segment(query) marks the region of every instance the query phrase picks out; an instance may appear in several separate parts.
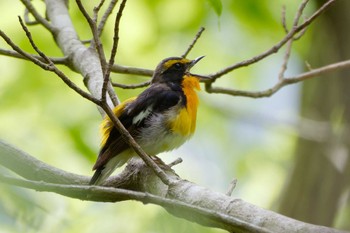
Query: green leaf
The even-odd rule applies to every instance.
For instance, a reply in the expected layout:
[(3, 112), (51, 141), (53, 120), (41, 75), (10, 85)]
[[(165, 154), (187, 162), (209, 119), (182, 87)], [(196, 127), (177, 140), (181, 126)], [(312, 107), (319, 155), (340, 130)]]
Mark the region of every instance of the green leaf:
[(220, 0), (208, 0), (211, 5), (218, 16), (220, 16), (222, 12), (222, 1)]

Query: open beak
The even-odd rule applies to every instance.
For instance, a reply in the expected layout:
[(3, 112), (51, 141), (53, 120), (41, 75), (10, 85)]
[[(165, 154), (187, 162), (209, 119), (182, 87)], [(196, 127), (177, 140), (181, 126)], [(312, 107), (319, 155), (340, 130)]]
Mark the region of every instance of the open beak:
[(193, 60), (188, 64), (187, 71), (188, 71), (198, 62), (203, 58), (206, 56), (201, 56)]
[[(195, 59), (190, 62), (187, 68), (187, 72), (189, 73), (189, 70), (197, 63), (203, 58), (206, 56), (201, 56)], [(210, 80), (210, 77), (206, 76), (199, 75), (197, 74), (192, 74), (191, 72), (191, 76), (197, 77), (199, 80), (204, 82)]]

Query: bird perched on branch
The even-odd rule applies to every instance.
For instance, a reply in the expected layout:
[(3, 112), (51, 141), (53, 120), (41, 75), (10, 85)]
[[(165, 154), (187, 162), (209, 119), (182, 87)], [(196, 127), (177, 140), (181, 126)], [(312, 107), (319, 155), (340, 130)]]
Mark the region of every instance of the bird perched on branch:
[[(195, 130), (198, 101), (196, 90), (200, 90), (199, 81), (203, 77), (189, 73), (190, 69), (200, 60), (205, 56), (201, 56), (194, 60), (178, 57), (172, 57), (162, 60), (155, 70), (152, 79), (150, 87), (137, 96), (129, 99), (118, 105), (113, 111), (115, 115), (147, 154), (153, 156), (165, 151), (169, 151), (179, 147), (187, 140), (191, 137)], [(98, 185), (108, 178), (115, 169), (123, 165), (132, 157), (136, 155), (132, 148), (124, 140), (119, 132), (114, 126), (108, 115), (101, 124), (102, 138), (101, 148), (96, 162), (92, 170), (96, 170), (90, 182), (91, 185)]]

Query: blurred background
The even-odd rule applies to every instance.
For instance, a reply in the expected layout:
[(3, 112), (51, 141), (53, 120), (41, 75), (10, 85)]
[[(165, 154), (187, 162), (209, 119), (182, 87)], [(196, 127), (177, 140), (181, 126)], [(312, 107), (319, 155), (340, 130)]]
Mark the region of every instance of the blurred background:
[[(176, 172), (183, 178), (222, 193), (226, 192), (232, 179), (239, 179), (233, 196), (267, 209), (273, 210), (303, 221), (350, 230), (350, 205), (349, 197), (350, 175), (349, 142), (350, 98), (348, 92), (350, 85), (349, 72), (333, 72), (324, 77), (285, 87), (270, 98), (253, 99), (201, 92), (196, 135), (178, 150), (159, 156), (168, 163), (180, 157), (185, 161), (175, 167)], [(192, 71), (201, 74), (210, 74), (232, 64), (252, 57), (265, 51), (282, 39), (285, 34), (281, 22), (282, 5), (286, 6), (287, 26), (291, 24), (300, 1), (290, 0), (275, 0), (273, 5), (270, 0), (222, 0), (222, 10), (218, 1), (200, 0), (180, 0), (174, 1), (145, 0), (141, 1), (128, 1), (121, 23), (120, 41), (116, 60), (117, 64), (153, 69), (162, 58), (182, 55), (201, 26), (207, 28), (188, 57), (206, 56)], [(91, 169), (98, 153), (100, 139), (98, 130), (101, 117), (95, 106), (72, 91), (56, 76), (37, 67), (29, 62), (0, 55), (0, 138), (48, 164), (74, 173), (91, 176)], [(51, 193), (42, 193), (0, 184), (0, 232), (84, 232), (173, 233), (188, 232), (217, 233), (225, 231), (205, 227), (173, 217), (160, 207), (133, 202), (111, 203), (94, 203), (71, 199)], [(291, 76), (306, 71), (306, 62), (314, 68), (350, 58), (349, 13), (350, 1), (338, 1), (308, 29), (306, 35), (294, 45), (286, 76)], [(218, 80), (215, 85), (244, 90), (265, 90), (276, 83), (283, 56), (283, 50), (259, 63), (233, 72)], [(23, 16), (24, 6), (18, 1), (0, 0), (1, 11), (0, 28), (26, 51), (34, 53), (20, 27), (17, 16)], [(30, 26), (30, 30), (39, 48), (53, 58), (62, 56), (51, 35), (40, 26)], [(75, 1), (70, 1), (69, 6), (73, 21), (81, 40), (91, 39), (90, 29), (76, 6)], [(150, 78), (130, 75), (113, 74), (113, 80), (122, 83), (138, 83)], [(112, 43), (113, 23), (109, 21), (103, 33), (103, 40), (107, 55)], [(126, 90), (116, 88), (117, 96), (122, 100), (140, 93), (142, 89)], [(83, 88), (82, 76), (60, 65), (63, 71), (77, 84)], [(324, 0), (311, 0), (304, 15), (309, 16)], [(45, 10), (43, 1), (33, 0), (33, 4), (44, 14)], [(89, 10), (100, 1), (85, 1)], [(10, 49), (1, 39), (0, 48)], [(1, 165), (0, 172), (7, 172)]]

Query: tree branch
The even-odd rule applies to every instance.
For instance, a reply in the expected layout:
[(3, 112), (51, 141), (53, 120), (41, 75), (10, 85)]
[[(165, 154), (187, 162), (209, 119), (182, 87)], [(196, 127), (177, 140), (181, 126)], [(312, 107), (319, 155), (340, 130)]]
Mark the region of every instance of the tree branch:
[[(10, 57), (17, 58), (25, 60), (29, 60), (28, 58), (15, 51), (11, 50), (8, 50), (0, 48), (0, 55), (2, 55)], [(50, 60), (55, 64), (64, 65), (68, 66), (69, 62), (67, 58), (68, 57), (57, 58), (59, 57), (49, 57)], [(44, 59), (38, 55), (30, 54), (31, 57), (33, 57), (38, 60), (44, 62)]]
[[(62, 51), (64, 55), (68, 57), (72, 68), (83, 75), (85, 84), (93, 96), (97, 98), (101, 98), (101, 88), (103, 81), (103, 74), (99, 57), (97, 53), (93, 49), (85, 47), (78, 37), (72, 23), (64, 0), (45, 0), (47, 8), (47, 14), (52, 26), (56, 29), (54, 34), (55, 40)], [(109, 106), (113, 107), (114, 105), (109, 96), (107, 100)], [(104, 115), (104, 112), (100, 109), (101, 114)]]
[(100, 23), (98, 25), (98, 34), (100, 37), (102, 33), (105, 25), (109, 16), (110, 16), (118, 1), (119, 0), (111, 0), (109, 5), (102, 17)]
[[(322, 13), (332, 4), (337, 0), (328, 0), (325, 4), (318, 9), (313, 15), (306, 19), (303, 23), (298, 26), (292, 28), (289, 32), (282, 40), (266, 51), (254, 57), (235, 64), (226, 68), (223, 69), (213, 74), (207, 75), (212, 78), (211, 83), (215, 81), (218, 78), (236, 69), (244, 67), (255, 63), (269, 56), (274, 53), (278, 52), (281, 47), (291, 39), (299, 32), (301, 31), (308, 26)], [(295, 14), (301, 14), (304, 8), (299, 8), (298, 12)]]
[(183, 55), (181, 55), (181, 57), (186, 58), (190, 51), (191, 51), (195, 44), (198, 40), (204, 31), (206, 29), (203, 27), (201, 27), (197, 33), (194, 39), (187, 49)]
[[(289, 59), (293, 41), (300, 38), (304, 33), (307, 27), (332, 4), (337, 0), (329, 0), (325, 3), (313, 14), (302, 23), (298, 24), (304, 10), (309, 0), (303, 0), (298, 9), (295, 15), (292, 29), (288, 31), (285, 20), (285, 13), (283, 9), (282, 14), (282, 26), (287, 31), (287, 35), (277, 44), (265, 52), (250, 59), (238, 63), (228, 67), (214, 74), (208, 76), (210, 80), (206, 80), (205, 88), (208, 93), (217, 93), (237, 96), (241, 96), (255, 98), (268, 97), (275, 93), (283, 87), (292, 83), (294, 83), (305, 80), (297, 77), (291, 78), (285, 78), (284, 74), (287, 68), (287, 64)], [(220, 87), (212, 87), (216, 79), (236, 69), (253, 64), (267, 57), (274, 53), (278, 52), (280, 48), (286, 44), (287, 42), (287, 46), (282, 66), (278, 76), (279, 80), (274, 86), (266, 90), (253, 92)], [(305, 73), (308, 78), (314, 77), (322, 73), (326, 73), (335, 69), (325, 67), (325, 69), (321, 68), (316, 72), (309, 73)], [(348, 67), (346, 64), (340, 64), (339, 66), (335, 65), (340, 69)], [(303, 74), (299, 75), (303, 77)]]
[(45, 18), (44, 18), (39, 14), (31, 3), (30, 0), (21, 0), (21, 2), (25, 5), (26, 9), (27, 10), (32, 14), (36, 21), (42, 25), (51, 32), (53, 32), (54, 29), (53, 28)]
[(113, 66), (117, 52), (119, 41), (119, 27), (122, 15), (122, 13), (125, 7), (126, 3), (127, 0), (123, 0), (121, 4), (120, 5), (119, 10), (116, 16), (114, 27), (114, 32), (112, 49), (109, 61), (106, 67), (106, 69), (104, 75), (104, 82), (102, 86), (102, 94), (101, 101), (105, 103), (106, 94), (108, 85), (110, 85), (110, 79), (111, 67)]
[[(65, 4), (64, 0), (46, 0), (48, 16), (51, 22), (50, 27), (54, 28), (53, 34), (59, 46), (69, 62), (70, 67), (83, 75), (86, 84), (93, 96), (90, 100), (99, 105), (107, 114), (129, 144), (138, 153), (145, 163), (140, 160), (132, 160), (120, 175), (108, 179), (106, 184), (115, 188), (86, 186), (90, 177), (80, 176), (54, 168), (0, 141), (0, 164), (22, 176), (26, 180), (3, 176), (0, 176), (0, 180), (7, 183), (40, 191), (56, 192), (62, 195), (85, 200), (112, 202), (127, 200), (136, 200), (146, 203), (151, 203), (162, 206), (172, 214), (204, 225), (216, 227), (235, 232), (288, 232), (311, 232), (341, 232), (334, 229), (303, 223), (263, 209), (223, 194), (214, 192), (187, 181), (181, 179), (172, 171), (163, 171), (154, 162), (138, 145), (111, 110), (112, 104), (109, 98), (106, 103), (99, 101), (103, 92), (101, 87), (111, 71), (117, 72), (132, 72), (143, 75), (151, 75), (153, 71), (113, 65), (117, 47), (113, 46), (115, 50), (112, 54), (109, 64), (111, 70), (106, 65), (103, 48), (99, 38), (104, 24), (102, 20), (99, 26), (102, 25), (101, 31), (96, 27), (97, 13), (95, 20), (90, 17), (82, 6), (80, 0), (76, 0), (92, 29), (97, 52), (91, 48), (86, 48), (78, 38), (74, 29)], [(294, 26), (280, 42), (265, 52), (248, 60), (236, 64), (226, 68), (212, 75), (210, 81), (206, 83), (207, 92), (212, 92), (253, 97), (262, 97), (269, 96), (284, 86), (339, 69), (350, 67), (350, 60), (319, 68), (300, 75), (288, 78), (283, 77), (286, 69), (292, 42), (308, 25), (336, 0), (329, 0), (311, 16), (301, 24), (294, 22)], [(287, 48), (278, 83), (273, 87), (263, 92), (248, 92), (217, 88), (210, 86), (218, 78), (238, 68), (252, 64), (278, 51), (285, 43), (291, 43)], [(53, 71), (62, 78), (64, 74), (55, 67), (53, 61), (37, 48), (26, 27), (22, 24), (32, 45), (41, 56), (33, 56), (21, 50), (0, 30), (0, 34), (11, 46), (21, 56), (48, 70)], [(301, 5), (294, 19), (299, 19), (305, 6)], [(115, 24), (118, 30), (122, 7)], [(188, 52), (199, 37), (197, 35)], [(114, 45), (119, 41), (114, 38)], [(17, 56), (13, 52), (11, 56)], [(116, 38), (119, 34), (115, 32)], [(306, 4), (306, 0), (301, 4)]]
[(253, 98), (257, 98), (268, 97), (279, 91), (282, 87), (304, 81), (308, 79), (315, 78), (328, 73), (341, 70), (350, 68), (350, 60), (344, 61), (332, 64), (316, 69), (294, 76), (288, 77), (281, 79), (272, 87), (266, 90), (262, 91), (247, 91), (216, 87), (209, 86), (206, 82), (206, 89), (208, 93), (217, 93), (230, 95), (235, 96), (240, 96)]
[(86, 185), (89, 179), (88, 177), (80, 176), (52, 167), (5, 143), (0, 140), (0, 164), (22, 176), (25, 180), (0, 175), (0, 181), (6, 183), (39, 191), (54, 192), (66, 196), (83, 200), (97, 201), (102, 202), (116, 202), (128, 200), (136, 200), (145, 204), (150, 203), (161, 206), (173, 215), (208, 226), (220, 228), (233, 232), (301, 232), (337, 233), (342, 232), (335, 229), (309, 224), (294, 220), (267, 210), (262, 209), (238, 199), (235, 199), (224, 194), (214, 192), (187, 181), (178, 178), (175, 173), (169, 173), (169, 175), (176, 177), (177, 181), (170, 186), (164, 185), (148, 166), (138, 159), (133, 160), (122, 173), (115, 177), (111, 177), (108, 182), (113, 188)]
[(142, 83), (136, 84), (131, 84), (129, 85), (121, 84), (113, 82), (112, 83), (113, 86), (116, 87), (122, 88), (125, 89), (133, 89), (145, 87), (150, 85), (151, 81), (147, 81)]
[(152, 70), (139, 68), (133, 67), (122, 66), (117, 64), (114, 64), (111, 69), (111, 71), (116, 73), (131, 74), (145, 76), (152, 76), (154, 71)]

